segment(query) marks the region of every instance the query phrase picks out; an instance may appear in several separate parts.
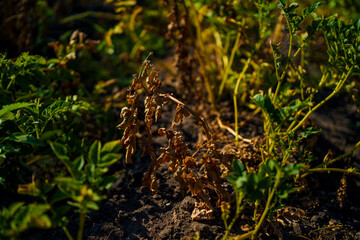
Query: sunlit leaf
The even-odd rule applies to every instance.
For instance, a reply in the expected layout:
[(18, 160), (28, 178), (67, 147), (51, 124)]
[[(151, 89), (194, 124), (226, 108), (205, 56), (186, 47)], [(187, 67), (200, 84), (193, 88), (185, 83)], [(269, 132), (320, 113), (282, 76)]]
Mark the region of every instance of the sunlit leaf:
[(30, 135), (26, 134), (25, 135), (21, 133), (12, 133), (8, 138), (8, 140), (23, 143), (32, 144), (36, 146), (45, 146), (45, 143)]
[(88, 156), (90, 163), (94, 163), (92, 164), (97, 165), (100, 160), (101, 146), (101, 142), (97, 141), (96, 141), (91, 145)]

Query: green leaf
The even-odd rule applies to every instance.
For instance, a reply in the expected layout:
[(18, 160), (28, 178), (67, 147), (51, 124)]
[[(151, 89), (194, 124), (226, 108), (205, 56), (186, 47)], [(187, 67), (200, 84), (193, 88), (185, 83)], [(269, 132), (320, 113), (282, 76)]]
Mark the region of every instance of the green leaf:
[(234, 172), (240, 176), (244, 176), (246, 173), (245, 168), (242, 162), (239, 161), (235, 159), (234, 161), (233, 159), (233, 168)]
[(95, 141), (91, 146), (88, 155), (89, 162), (94, 164), (96, 167), (100, 160), (101, 146), (101, 142), (97, 141)]
[(286, 13), (290, 13), (295, 10), (299, 6), (298, 3), (293, 3), (289, 5), (290, 6), (284, 9), (284, 10)]
[(290, 165), (286, 165), (283, 170), (284, 170), (284, 171), (286, 175), (286, 177), (294, 176), (295, 175), (299, 174), (301, 169), (305, 167), (301, 164), (295, 164), (297, 165), (292, 164), (288, 164)]
[(51, 221), (49, 217), (45, 214), (50, 208), (50, 206), (46, 204), (43, 204), (33, 203), (22, 207), (18, 209), (14, 215), (13, 219), (11, 220), (10, 224), (12, 228), (15, 232), (20, 233), (28, 229), (33, 228), (39, 228), (46, 229), (51, 227)]
[(100, 189), (101, 191), (103, 188), (108, 189), (112, 186), (112, 185), (119, 177), (119, 175), (115, 175), (113, 176), (105, 176), (101, 178), (100, 185), (101, 186)]
[(95, 210), (99, 210), (99, 209), (98, 205), (94, 202), (90, 201), (91, 202), (87, 202), (85, 206), (87, 209)]
[(246, 171), (244, 165), (239, 161), (235, 159), (234, 159), (232, 163), (233, 168), (233, 172), (231, 172), (227, 179), (233, 185), (235, 189), (238, 188), (240, 188), (242, 185), (242, 180), (238, 180), (242, 177), (246, 176)]
[(58, 191), (52, 195), (49, 199), (49, 203), (52, 204), (56, 203), (69, 198), (70, 197), (66, 194), (60, 191)]
[(307, 138), (309, 136), (320, 132), (322, 130), (317, 130), (312, 127), (309, 127), (304, 130), (300, 130), (301, 137), (303, 138)]
[(102, 156), (108, 153), (117, 153), (122, 147), (121, 140), (116, 140), (114, 141), (106, 142), (104, 145), (101, 150), (101, 154)]
[(281, 111), (281, 110), (275, 108), (275, 107), (270, 99), (267, 95), (258, 94), (253, 97), (252, 98), (253, 101), (266, 113), (269, 118), (270, 122), (274, 123), (275, 122), (279, 123), (283, 121), (285, 117)]
[(281, 3), (284, 8), (287, 4), (287, 0), (280, 0), (280, 5)]
[(312, 106), (312, 103), (307, 101), (302, 101), (298, 99), (295, 100), (288, 104), (289, 105), (283, 108), (283, 112), (286, 118), (287, 118), (294, 115), (297, 112), (304, 109)]
[(305, 17), (312, 13), (313, 12), (323, 4), (325, 3), (323, 2), (318, 2), (314, 4), (307, 7), (302, 10), (302, 15)]
[(354, 25), (357, 32), (359, 33), (360, 31), (360, 19), (356, 20), (358, 21), (355, 21)]
[(122, 155), (121, 154), (113, 153), (109, 153), (101, 157), (100, 161), (98, 163), (98, 167), (106, 167), (111, 165), (117, 161), (121, 159)]
[(4, 115), (15, 110), (17, 110), (23, 108), (24, 108), (35, 105), (33, 104), (35, 103), (18, 102), (20, 103), (16, 103), (8, 105), (3, 106), (1, 110), (0, 111), (0, 120), (1, 118), (4, 122), (3, 116), (4, 118)]
[(24, 135), (21, 133), (12, 133), (8, 138), (8, 140), (23, 143), (32, 144), (36, 146), (44, 146), (47, 145), (43, 142), (28, 134)]
[(72, 176), (73, 177), (75, 177), (76, 173), (74, 171), (73, 173), (72, 162), (71, 164), (70, 159), (67, 155), (68, 152), (67, 151), (66, 147), (60, 143), (56, 142), (50, 142), (50, 145), (52, 149), (55, 154), (63, 163), (69, 172)]
[(41, 141), (46, 141), (50, 139), (51, 137), (56, 136), (61, 136), (63, 132), (61, 129), (56, 129), (54, 130), (50, 130), (43, 133), (42, 134), (40, 138)]
[(81, 170), (83, 167), (85, 163), (84, 157), (82, 156), (81, 156), (77, 158), (71, 163), (71, 169), (74, 174), (75, 176), (76, 174), (77, 179), (80, 179), (82, 177)]
[(65, 113), (70, 112), (79, 115), (82, 113), (80, 112), (92, 110), (92, 108), (90, 104), (84, 101), (78, 101), (70, 102), (61, 100), (57, 100), (54, 102), (44, 110), (41, 114), (42, 117), (48, 119), (46, 120), (50, 120), (59, 116)]
[(9, 212), (10, 216), (16, 215), (15, 214), (19, 208), (21, 208), (24, 204), (24, 202), (19, 202), (11, 204), (9, 208)]
[(0, 124), (1, 126), (2, 122), (4, 122), (8, 120), (12, 121), (13, 120), (15, 119), (15, 115), (11, 112), (6, 112), (8, 113), (3, 114), (1, 118), (0, 119)]
[(67, 155), (68, 152), (65, 146), (60, 143), (56, 142), (50, 142), (50, 145), (52, 149), (55, 154), (59, 159), (68, 163), (69, 163), (70, 160), (68, 156)]
[(276, 174), (278, 166), (278, 163), (275, 161), (271, 159), (270, 159), (265, 162), (267, 163), (262, 164), (260, 167), (259, 172), (261, 172), (265, 173), (270, 176), (274, 177)]

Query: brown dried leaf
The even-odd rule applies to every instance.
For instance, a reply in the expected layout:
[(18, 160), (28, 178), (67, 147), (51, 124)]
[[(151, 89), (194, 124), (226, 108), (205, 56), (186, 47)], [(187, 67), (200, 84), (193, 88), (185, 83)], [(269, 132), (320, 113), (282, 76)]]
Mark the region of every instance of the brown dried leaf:
[(156, 193), (159, 185), (158, 181), (155, 176), (152, 176), (151, 181), (150, 188), (151, 192), (155, 193), (155, 191)]
[(121, 140), (121, 142), (123, 146), (127, 146), (129, 144), (130, 140), (131, 129), (130, 128), (126, 128), (123, 134), (123, 136)]
[(213, 210), (210, 209), (205, 203), (201, 202), (200, 203), (196, 202), (195, 205), (195, 207), (191, 215), (191, 219), (194, 220), (200, 221), (201, 220), (210, 220), (215, 219), (213, 215)]
[(157, 160), (157, 163), (160, 164), (166, 163), (170, 162), (172, 158), (170, 154), (166, 153), (162, 153)]
[(161, 119), (161, 113), (162, 107), (158, 105), (156, 108), (155, 115), (155, 122), (156, 122)]
[(132, 112), (128, 107), (124, 107), (124, 109), (123, 107), (120, 114), (120, 118), (123, 118), (123, 122), (118, 125), (117, 128), (120, 129), (125, 129), (134, 118), (134, 116)]
[(166, 129), (164, 128), (159, 128), (158, 130), (158, 134), (163, 136), (164, 135), (166, 134)]
[(184, 172), (182, 175), (182, 177), (184, 180), (188, 185), (189, 189), (194, 195), (199, 196), (203, 195), (203, 191), (204, 187), (200, 180), (191, 172), (187, 174)]
[(137, 76), (135, 75), (132, 82), (132, 87), (134, 90), (138, 90), (138, 89), (142, 88), (142, 86), (141, 82)]
[(184, 160), (183, 166), (185, 169), (195, 167), (196, 165), (196, 159), (193, 158), (189, 156), (186, 156)]
[(190, 116), (190, 114), (183, 105), (179, 104), (178, 104), (174, 118), (173, 123), (178, 123), (182, 121), (184, 117), (186, 117)]
[(126, 154), (126, 164), (132, 164), (132, 160), (131, 158), (134, 153), (136, 149), (136, 144), (135, 137), (131, 137), (131, 139), (130, 144), (127, 146), (126, 151), (127, 149)]

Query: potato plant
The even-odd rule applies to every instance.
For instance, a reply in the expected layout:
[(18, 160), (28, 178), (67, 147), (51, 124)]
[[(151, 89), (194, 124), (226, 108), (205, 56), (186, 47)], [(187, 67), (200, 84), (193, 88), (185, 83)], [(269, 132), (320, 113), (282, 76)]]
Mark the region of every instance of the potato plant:
[[(89, 124), (78, 127), (80, 123), (86, 123), (85, 119), (93, 115), (101, 119), (107, 119), (106, 113), (98, 105), (94, 104), (95, 98), (87, 94), (87, 90), (79, 80), (77, 73), (67, 67), (68, 60), (76, 58), (76, 53), (92, 47), (91, 42), (82, 42), (76, 34), (69, 45), (65, 46), (67, 53), (56, 58), (47, 60), (43, 57), (24, 53), (15, 60), (6, 58), (6, 54), (1, 54), (0, 61), (1, 74), (0, 83), (1, 100), (0, 105), (0, 188), (2, 192), (23, 194), (32, 196), (34, 202), (15, 202), (7, 208), (2, 208), (0, 216), (1, 228), (0, 233), (1, 239), (15, 239), (23, 232), (32, 228), (41, 228), (62, 227), (69, 239), (75, 239), (67, 228), (69, 220), (67, 214), (70, 210), (79, 212), (80, 220), (76, 239), (82, 239), (85, 219), (87, 213), (92, 210), (98, 210), (98, 203), (107, 197), (102, 193), (117, 179), (116, 175), (104, 175), (114, 163), (120, 160), (122, 156), (119, 151), (122, 147), (119, 140), (109, 141), (102, 145), (99, 140), (92, 141), (84, 135)], [(72, 87), (77, 94), (69, 95)]]
[[(164, 163), (178, 184), (183, 195), (189, 194), (197, 200), (190, 216), (193, 221), (209, 221), (218, 216), (224, 225), (223, 239), (257, 239), (265, 223), (273, 220), (284, 200), (300, 189), (302, 181), (311, 174), (339, 172), (345, 175), (360, 175), (359, 170), (352, 167), (342, 168), (334, 164), (353, 154), (360, 147), (360, 140), (347, 152), (330, 158), (327, 153), (321, 162), (306, 145), (306, 141), (321, 132), (311, 120), (314, 113), (341, 93), (348, 96), (360, 112), (359, 85), (355, 77), (360, 73), (360, 20), (345, 19), (332, 11), (337, 5), (349, 5), (349, 1), (330, 1), (326, 2), (278, 0), (231, 1), (171, 0), (161, 2), (106, 0), (113, 7), (114, 13), (96, 12), (90, 11), (65, 17), (59, 20), (59, 24), (86, 22), (91, 29), (102, 35), (102, 40), (91, 40), (79, 29), (64, 33), (62, 40), (48, 44), (55, 51), (51, 58), (24, 53), (13, 59), (8, 58), (6, 53), (0, 53), (0, 191), (18, 196), (26, 195), (31, 197), (3, 207), (0, 212), (0, 239), (19, 239), (32, 228), (61, 228), (68, 239), (84, 239), (85, 219), (91, 211), (98, 210), (101, 202), (106, 199), (106, 192), (119, 177), (110, 170), (123, 161), (125, 167), (138, 163), (133, 156), (149, 156), (150, 162), (141, 182), (153, 193), (159, 193), (158, 171)], [(239, 119), (240, 111), (251, 112), (250, 117), (260, 113), (263, 124), (263, 135), (249, 139), (241, 136), (242, 124)], [(178, 95), (162, 90), (165, 81), (154, 65), (166, 66), (157, 56), (169, 56), (174, 62), (174, 67), (164, 67), (176, 81)], [(182, 127), (186, 118), (194, 118), (200, 133), (195, 149), (190, 148), (183, 135)], [(173, 108), (173, 120), (159, 128), (155, 128), (167, 108)], [(110, 19), (113, 25), (107, 28), (87, 20), (88, 16)], [(232, 232), (248, 213), (248, 229), (237, 236)], [(42, 10), (47, 10), (47, 21), (54, 14), (46, 1), (37, 1)], [(168, 145), (155, 149), (154, 137), (164, 136)], [(223, 106), (231, 106), (231, 121), (225, 122)], [(357, 2), (353, 7), (355, 11), (343, 9), (356, 19)], [(120, 110), (120, 124), (110, 115)], [(135, 68), (139, 69), (130, 82), (130, 74)], [(78, 222), (73, 222), (72, 213), (78, 215)], [(128, 85), (127, 92), (119, 88)], [(139, 139), (147, 141), (142, 146)], [(37, 45), (46, 39), (38, 39)]]
[[(255, 239), (265, 219), (290, 193), (297, 190), (293, 186), (297, 179), (314, 172), (333, 171), (359, 175), (358, 170), (351, 168), (347, 169), (329, 168), (328, 165), (354, 152), (359, 145), (358, 142), (349, 153), (313, 168), (311, 154), (298, 147), (308, 137), (319, 132), (306, 122), (313, 112), (322, 106), (343, 89), (345, 85), (351, 86), (350, 77), (359, 73), (359, 20), (348, 23), (340, 19), (335, 15), (328, 17), (318, 17), (315, 12), (324, 2), (318, 2), (299, 10), (299, 4), (282, 0), (275, 4), (267, 1), (254, 1), (254, 6), (257, 11), (258, 30), (257, 39), (251, 46), (241, 51), (238, 46), (242, 34), (250, 38), (242, 28), (248, 27), (245, 20), (239, 22), (235, 19), (224, 18), (235, 25), (236, 38), (229, 57), (224, 52), (215, 51), (223, 62), (222, 69), (212, 64), (210, 59), (212, 55), (208, 49), (204, 47), (210, 36), (205, 41), (205, 35), (217, 28), (216, 23), (203, 31), (195, 4), (191, 0), (174, 3), (174, 12), (170, 32), (176, 25), (180, 31), (187, 32), (179, 24), (179, 10), (183, 7), (189, 22), (193, 22), (196, 33), (189, 34), (192, 39), (199, 64), (199, 72), (203, 78), (203, 85), (213, 109), (216, 111), (217, 99), (221, 99), (232, 68), (236, 53), (245, 57), (242, 70), (234, 80), (235, 86), (233, 95), (235, 122), (235, 130), (227, 128), (233, 134), (237, 143), (243, 138), (239, 136), (238, 113), (239, 92), (251, 89), (253, 79), (244, 83), (241, 91), (240, 84), (253, 69), (255, 78), (262, 76), (261, 70), (269, 74), (273, 83), (260, 82), (269, 88), (263, 89), (263, 93), (255, 94), (249, 98), (247, 105), (262, 111), (264, 122), (264, 138), (258, 149), (261, 153), (260, 165), (252, 171), (239, 160), (234, 159), (233, 164), (218, 151), (216, 140), (206, 122), (186, 105), (168, 94), (161, 93), (157, 73), (146, 60), (138, 76), (135, 76), (127, 97), (130, 108), (123, 108), (121, 115), (123, 122), (118, 126), (126, 131), (122, 140), (127, 149), (127, 162), (131, 163), (130, 157), (135, 151), (135, 135), (140, 130), (138, 93), (145, 93), (144, 110), (148, 141), (144, 151), (151, 154), (152, 163), (143, 181), (153, 192), (157, 190), (156, 170), (161, 164), (168, 163), (172, 172), (184, 191), (189, 191), (199, 200), (192, 214), (193, 220), (212, 219), (212, 213), (221, 207), (225, 230), (224, 239), (228, 239), (231, 230), (245, 206), (254, 206), (253, 229), (234, 239)], [(161, 149), (161, 156), (155, 156), (151, 143), (152, 137), (151, 126), (160, 118), (162, 106), (170, 101), (177, 103), (176, 113), (169, 129), (160, 129), (158, 134), (167, 136), (169, 147)], [(205, 143), (192, 154), (183, 142), (182, 134), (176, 130), (183, 118), (193, 115), (202, 127), (206, 138)], [(322, 75), (315, 79), (306, 71), (314, 71), (309, 66), (311, 59), (307, 58), (306, 51), (316, 45), (316, 38), (322, 38), (326, 43), (328, 60), (319, 67)], [(232, 199), (222, 186), (224, 169), (232, 173), (226, 179), (233, 185), (235, 197), (235, 214), (229, 222)], [(269, 42), (271, 33), (280, 34), (276, 31), (271, 31), (272, 27), (287, 29), (289, 42), (278, 42), (278, 36), (273, 36)], [(259, 61), (261, 50), (267, 42), (270, 47), (268, 51), (272, 56), (272, 64)], [(325, 86), (333, 90), (325, 99), (314, 101), (316, 94)], [(280, 9), (282, 21), (275, 22), (275, 5)], [(217, 43), (221, 48), (221, 34), (215, 31), (214, 37)], [(177, 66), (180, 72), (186, 67), (185, 62), (179, 62)], [(184, 84), (190, 84), (191, 79), (182, 76)], [(216, 84), (220, 84), (219, 93), (214, 92)], [(198, 152), (205, 152), (203, 156), (195, 157)], [(234, 3), (232, 11), (236, 11), (238, 6)], [(223, 73), (217, 80), (215, 73)], [(186, 50), (184, 46), (178, 45), (178, 49)], [(240, 3), (249, 7), (252, 3)], [(246, 101), (246, 95), (240, 99)], [(230, 49), (228, 41), (226, 49)], [(206, 146), (208, 150), (201, 150)], [(186, 93), (191, 94), (191, 89)], [(212, 10), (206, 9), (208, 13)]]

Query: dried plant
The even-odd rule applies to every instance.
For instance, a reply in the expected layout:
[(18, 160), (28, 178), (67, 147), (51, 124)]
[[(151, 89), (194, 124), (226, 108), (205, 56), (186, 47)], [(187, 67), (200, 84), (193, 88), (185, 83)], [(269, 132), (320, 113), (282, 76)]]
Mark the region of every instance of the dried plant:
[[(139, 113), (141, 110), (138, 96), (143, 93), (145, 94), (144, 107), (144, 120), (147, 137), (147, 142), (144, 147), (143, 153), (150, 154), (152, 160), (148, 170), (143, 179), (143, 185), (147, 186), (152, 192), (157, 192), (158, 182), (156, 176), (156, 172), (160, 165), (167, 163), (169, 170), (173, 172), (176, 180), (180, 183), (181, 192), (186, 193), (188, 190), (201, 201), (197, 204), (192, 216), (193, 219), (211, 219), (214, 208), (213, 204), (216, 200), (216, 206), (219, 207), (222, 201), (230, 201), (230, 196), (222, 186), (223, 178), (221, 178), (222, 169), (219, 165), (225, 166), (225, 169), (230, 170), (231, 166), (219, 152), (217, 145), (209, 128), (205, 120), (182, 102), (170, 94), (160, 92), (161, 82), (158, 78), (158, 73), (147, 59), (145, 60), (139, 74), (134, 76), (132, 84), (128, 90), (127, 99), (129, 106), (122, 109), (120, 116), (123, 120), (117, 127), (124, 130), (122, 141), (124, 147), (126, 147), (126, 163), (131, 164), (131, 160), (136, 148), (136, 140), (140, 127)], [(170, 101), (177, 105), (173, 120), (169, 128), (160, 128), (157, 133), (166, 137), (168, 141), (168, 146), (160, 148), (161, 156), (156, 156), (152, 144), (153, 134), (151, 130), (151, 126), (160, 119), (163, 106)], [(183, 139), (183, 136), (180, 130), (183, 119), (190, 116), (194, 117), (202, 127), (206, 137), (206, 140), (193, 154)]]

